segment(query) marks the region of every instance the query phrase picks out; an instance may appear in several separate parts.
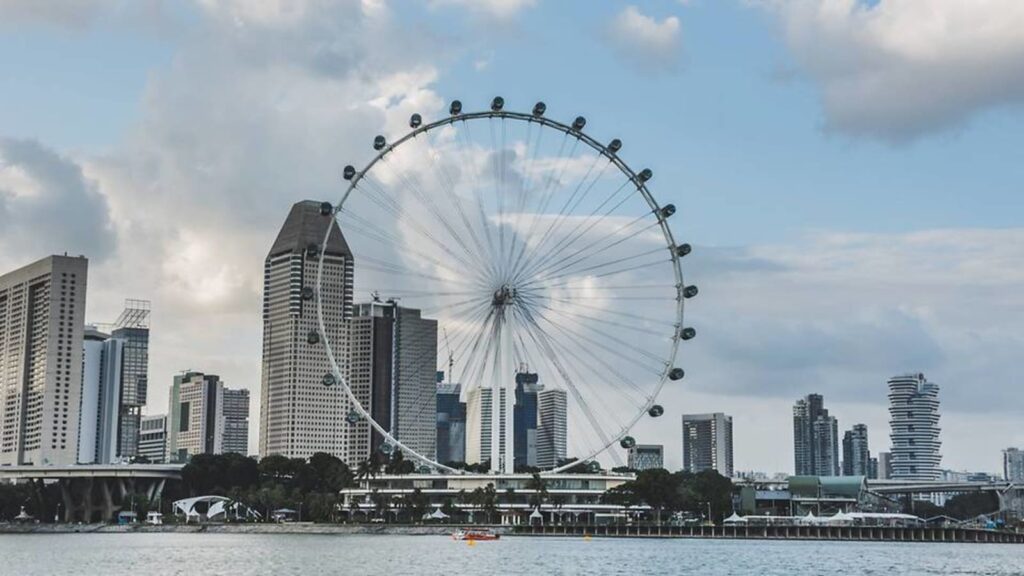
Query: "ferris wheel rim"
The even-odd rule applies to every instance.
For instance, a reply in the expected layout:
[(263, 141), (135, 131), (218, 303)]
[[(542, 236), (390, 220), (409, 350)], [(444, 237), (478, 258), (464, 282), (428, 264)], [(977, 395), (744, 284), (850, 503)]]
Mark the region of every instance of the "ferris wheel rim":
[[(630, 432), (656, 403), (675, 366), (681, 338), (680, 333), (684, 326), (684, 282), (678, 247), (666, 217), (660, 213), (663, 206), (658, 204), (646, 185), (647, 178), (643, 178), (619, 157), (618, 153), (583, 131), (583, 126), (568, 125), (540, 114), (508, 111), (503, 109), (465, 113), (461, 111), (428, 123), (420, 124), (393, 142), (383, 144), (363, 168), (353, 173), (340, 200), (331, 206), (330, 217), (336, 219), (352, 193), (367, 174), (390, 154), (417, 137), (447, 126), (481, 120), (506, 119), (533, 124), (552, 129), (575, 138), (606, 158), (633, 183), (657, 219), (659, 228), (666, 241), (672, 264), (676, 293), (675, 322), (669, 352), (658, 380), (639, 411), (630, 418), (611, 438), (589, 454), (562, 465), (541, 472), (542, 475), (555, 475), (592, 460), (606, 452)], [(353, 407), (367, 423), (393, 446), (426, 466), (450, 473), (464, 475), (492, 475), (487, 473), (473, 473), (451, 467), (423, 455), (406, 445), (379, 424), (360, 403), (340, 369), (326, 331), (321, 294), (325, 252), (321, 249), (318, 259), (315, 296), (318, 328), (335, 383), (343, 388)], [(321, 246), (326, 246), (333, 227), (328, 226)]]

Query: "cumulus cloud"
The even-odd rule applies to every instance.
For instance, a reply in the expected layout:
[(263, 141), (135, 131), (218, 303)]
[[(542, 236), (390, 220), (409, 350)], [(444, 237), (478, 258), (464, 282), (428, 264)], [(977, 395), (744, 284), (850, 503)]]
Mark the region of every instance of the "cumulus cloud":
[(0, 139), (0, 262), (6, 267), (23, 265), (27, 254), (42, 256), (53, 253), (86, 254), (97, 262), (106, 259), (115, 248), (116, 237), (111, 224), (106, 199), (100, 192), (95, 182), (84, 177), (81, 166), (34, 141), (7, 139)]
[(619, 55), (628, 62), (648, 71), (659, 72), (673, 69), (678, 65), (680, 50), (680, 21), (676, 16), (670, 16), (660, 20), (644, 14), (635, 6), (627, 7), (614, 18), (607, 29), (607, 35)]
[(960, 127), (982, 111), (1024, 102), (1024, 15), (1024, 4), (1016, 0), (952, 0), (938, 3), (928, 0), (885, 0), (870, 3), (859, 0), (754, 0), (778, 16), (787, 43), (799, 68), (818, 84), (827, 128), (849, 134), (902, 142), (935, 131)]

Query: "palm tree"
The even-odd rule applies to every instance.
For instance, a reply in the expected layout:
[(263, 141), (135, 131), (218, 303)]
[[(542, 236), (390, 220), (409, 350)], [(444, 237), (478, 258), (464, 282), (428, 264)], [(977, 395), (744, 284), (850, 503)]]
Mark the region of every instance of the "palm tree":
[(531, 506), (538, 508), (542, 506), (549, 496), (546, 480), (542, 478), (540, 474), (535, 471), (527, 484), (527, 488), (534, 491), (534, 495), (531, 501)]

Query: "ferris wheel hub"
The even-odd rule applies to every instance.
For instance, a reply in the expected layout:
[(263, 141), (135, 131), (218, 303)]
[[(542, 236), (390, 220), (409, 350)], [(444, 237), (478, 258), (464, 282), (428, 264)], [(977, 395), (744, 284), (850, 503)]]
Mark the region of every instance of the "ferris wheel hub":
[(508, 284), (504, 284), (499, 289), (494, 292), (492, 302), (492, 306), (496, 308), (502, 308), (515, 302), (518, 292), (516, 288)]

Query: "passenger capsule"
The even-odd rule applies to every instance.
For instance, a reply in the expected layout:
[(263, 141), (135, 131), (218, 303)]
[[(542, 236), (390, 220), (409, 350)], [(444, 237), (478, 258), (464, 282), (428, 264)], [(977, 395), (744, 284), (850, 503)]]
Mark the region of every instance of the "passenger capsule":
[(361, 416), (359, 412), (353, 409), (348, 413), (346, 417), (346, 421), (350, 424), (356, 424), (361, 420)]
[(690, 285), (685, 287), (683, 291), (683, 296), (686, 298), (692, 298), (696, 296), (699, 292), (698, 287), (694, 285)]
[(674, 381), (681, 380), (685, 375), (684, 369), (676, 367), (669, 371), (669, 378)]
[(385, 443), (380, 446), (380, 452), (386, 455), (390, 455), (394, 451), (394, 447), (389, 443)]
[(586, 120), (584, 116), (579, 116), (572, 122), (572, 130), (578, 132), (584, 128), (586, 124)]
[(461, 114), (462, 110), (462, 104), (460, 100), (455, 100), (451, 102), (449, 110), (450, 111), (450, 115), (455, 116)]
[(379, 135), (374, 138), (373, 147), (376, 150), (382, 150), (386, 145), (386, 140), (383, 135)]
[(331, 373), (326, 373), (322, 379), (322, 385), (328, 388), (334, 386), (337, 382), (335, 376)]
[(320, 211), (321, 215), (325, 216), (329, 216), (333, 214), (333, 205), (328, 202), (322, 202), (320, 205)]
[(676, 210), (675, 204), (667, 204), (659, 210), (660, 215), (662, 219), (666, 219), (674, 214)]
[(320, 336), (318, 332), (312, 329), (307, 335), (307, 342), (312, 345), (318, 344), (320, 340)]
[(684, 257), (691, 253), (692, 249), (691, 245), (687, 243), (676, 246), (675, 252), (678, 257)]
[(350, 165), (346, 165), (343, 171), (343, 176), (345, 180), (351, 180), (355, 176), (356, 172), (355, 168)]
[(649, 168), (645, 168), (637, 175), (638, 179), (642, 182), (646, 182), (650, 180), (653, 176), (653, 172)]
[(659, 417), (663, 415), (664, 411), (663, 407), (660, 405), (654, 405), (649, 408), (648, 413), (651, 417)]
[(622, 147), (622, 143), (620, 139), (613, 139), (607, 146), (608, 150), (613, 153), (617, 153)]
[(533, 108), (532, 113), (534, 117), (540, 117), (544, 115), (546, 111), (546, 104), (542, 101), (536, 103)]
[(634, 438), (630, 436), (624, 436), (620, 441), (620, 446), (624, 449), (628, 449), (632, 448), (637, 444)]
[(302, 299), (308, 301), (313, 299), (315, 295), (313, 287), (308, 286), (304, 286), (300, 291)]
[(307, 244), (306, 253), (306, 257), (313, 258), (318, 257), (320, 252), (320, 248), (318, 244), (314, 243)]
[(696, 335), (696, 330), (691, 327), (684, 327), (680, 332), (680, 337), (684, 340), (689, 340), (693, 339)]
[(505, 103), (503, 98), (499, 96), (494, 97), (491, 103), (491, 110), (497, 112), (501, 111), (503, 108)]
[(590, 473), (601, 473), (601, 466), (599, 462), (595, 461), (591, 461), (587, 463), (587, 468)]
[(422, 125), (422, 118), (419, 113), (415, 113), (411, 116), (409, 124), (411, 128), (415, 129)]

